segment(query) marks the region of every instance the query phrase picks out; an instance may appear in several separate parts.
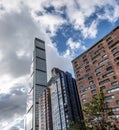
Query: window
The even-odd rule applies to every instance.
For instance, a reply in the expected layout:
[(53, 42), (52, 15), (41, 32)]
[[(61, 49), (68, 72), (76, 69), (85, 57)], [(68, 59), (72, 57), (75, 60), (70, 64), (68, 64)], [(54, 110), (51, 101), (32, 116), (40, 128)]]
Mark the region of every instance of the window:
[(90, 86), (91, 85), (95, 83), (92, 81), (89, 82)]
[(112, 82), (111, 85), (113, 86), (117, 86), (118, 84), (118, 82), (116, 81), (114, 82)]
[(113, 79), (117, 79), (116, 76), (113, 76)]
[(110, 36), (105, 40), (108, 42), (113, 39), (110, 37), (112, 36)]
[(83, 98), (87, 96), (84, 94), (80, 96)]
[(119, 45), (119, 42), (116, 42), (110, 46), (109, 45), (109, 49), (110, 49), (117, 45), (118, 43)]
[(119, 100), (116, 100), (116, 104), (118, 104), (119, 106)]
[(96, 93), (96, 90), (92, 90), (91, 93), (94, 94)]
[(109, 100), (114, 98), (114, 96), (112, 95), (110, 96), (108, 96), (103, 99), (105, 100)]
[(113, 40), (110, 40), (108, 43), (108, 45), (111, 45), (113, 42)]
[(87, 69), (86, 72), (90, 72), (90, 69)]
[(113, 53), (117, 51), (117, 48), (113, 48), (115, 49), (111, 50)]
[(88, 69), (89, 67), (89, 65), (85, 66), (85, 69)]
[(94, 60), (93, 63), (94, 64), (98, 61), (96, 60)]
[(99, 72), (95, 75), (98, 76), (102, 75), (101, 74), (101, 72)]
[(109, 66), (109, 67), (105, 69), (108, 71), (112, 69), (112, 66)]
[(99, 88), (101, 89), (99, 90), (103, 90), (107, 87), (103, 86)]
[(114, 71), (113, 71), (111, 72), (110, 72), (102, 76), (104, 78), (110, 76), (114, 74)]
[(109, 79), (106, 79), (100, 82), (99, 81), (99, 85), (101, 85), (110, 81)]
[(106, 66), (102, 65), (104, 66), (100, 66), (99, 68), (95, 69), (95, 72), (97, 72), (104, 68)]
[(111, 103), (107, 102), (103, 105), (108, 106), (110, 106), (110, 104)]
[(87, 80), (92, 80), (94, 78), (91, 76), (87, 78), (89, 79)]
[(111, 93), (114, 92), (119, 91), (119, 88), (114, 88), (109, 90), (108, 89), (107, 93)]
[(112, 55), (115, 56), (119, 55), (119, 51), (115, 53)]
[(103, 60), (97, 64), (101, 65), (110, 60), (107, 58), (104, 60)]
[(82, 86), (78, 87), (81, 89), (84, 87)]
[(77, 84), (83, 84), (83, 82), (81, 81)]
[(82, 99), (82, 102), (86, 102), (86, 99)]
[(102, 58), (106, 58), (107, 56), (108, 55), (103, 55)]
[(99, 54), (101, 53), (97, 54), (96, 56), (92, 57), (92, 60), (94, 60), (101, 55)]
[(112, 110), (113, 112), (118, 111), (119, 111), (119, 108), (112, 108)]

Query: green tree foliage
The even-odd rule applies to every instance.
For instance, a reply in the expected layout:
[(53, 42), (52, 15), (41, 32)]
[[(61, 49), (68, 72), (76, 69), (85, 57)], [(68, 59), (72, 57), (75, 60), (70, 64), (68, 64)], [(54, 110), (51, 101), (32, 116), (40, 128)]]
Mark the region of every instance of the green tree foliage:
[(116, 124), (112, 124), (112, 120), (118, 121), (114, 118), (114, 112), (113, 114), (112, 109), (107, 106), (104, 99), (105, 99), (105, 97), (103, 91), (100, 91), (99, 95), (94, 97), (93, 98), (90, 102), (86, 103), (83, 109), (84, 114), (85, 118), (85, 122), (87, 130), (105, 130), (109, 129), (108, 130), (112, 129), (114, 130), (118, 130), (115, 125)]
[(69, 122), (68, 127), (69, 125), (68, 130), (85, 130), (84, 121), (78, 120), (76, 122), (72, 121)]

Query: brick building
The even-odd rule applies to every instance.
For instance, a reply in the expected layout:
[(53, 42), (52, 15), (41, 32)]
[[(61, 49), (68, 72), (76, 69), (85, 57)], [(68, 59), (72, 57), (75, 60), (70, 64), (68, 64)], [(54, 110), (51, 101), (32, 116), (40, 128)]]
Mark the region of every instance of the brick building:
[(115, 117), (119, 119), (119, 26), (113, 30), (103, 38), (90, 48), (82, 54), (75, 58), (72, 62), (75, 74), (78, 91), (81, 103), (81, 107), (82, 106), (92, 98), (92, 96), (97, 95), (100, 90), (102, 89), (106, 97), (105, 99), (106, 105), (107, 105), (112, 108), (113, 113), (114, 111)]
[(39, 99), (39, 111), (40, 109), (39, 113), (40, 111), (39, 116), (39, 129), (42, 130), (52, 130), (53, 129), (52, 124), (52, 115), (51, 104), (51, 100), (50, 89), (49, 88), (45, 89), (45, 90), (42, 94)]

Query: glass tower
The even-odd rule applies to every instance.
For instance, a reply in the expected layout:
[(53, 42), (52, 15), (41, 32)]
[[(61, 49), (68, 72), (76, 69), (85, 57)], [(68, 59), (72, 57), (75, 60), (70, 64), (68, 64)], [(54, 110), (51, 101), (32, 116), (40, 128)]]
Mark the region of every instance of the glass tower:
[(75, 80), (76, 79), (72, 78), (71, 74), (67, 72), (63, 72), (63, 71), (56, 68), (53, 68), (52, 71), (52, 77), (48, 83), (48, 86), (51, 90), (51, 98), (52, 116), (53, 126), (53, 130), (67, 130), (68, 126), (68, 124), (70, 121), (74, 121), (74, 122), (78, 120), (79, 119), (83, 119), (80, 103), (79, 101), (77, 89)]
[(45, 46), (45, 42), (37, 38), (35, 38), (34, 45), (34, 49), (32, 62), (31, 69), (30, 81), (30, 85), (28, 93), (27, 106), (27, 111), (25, 119), (25, 130), (39, 130), (39, 112), (40, 114), (39, 105), (39, 98), (42, 93), (46, 88), (47, 83), (47, 79), (46, 64), (46, 59)]

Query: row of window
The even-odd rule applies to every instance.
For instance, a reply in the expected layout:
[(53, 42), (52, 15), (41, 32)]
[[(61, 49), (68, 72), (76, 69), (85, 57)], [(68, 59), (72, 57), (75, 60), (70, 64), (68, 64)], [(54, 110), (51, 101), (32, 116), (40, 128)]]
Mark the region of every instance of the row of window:
[(95, 85), (92, 85), (87, 88), (80, 91), (80, 93), (81, 93), (85, 92), (96, 87)]

